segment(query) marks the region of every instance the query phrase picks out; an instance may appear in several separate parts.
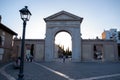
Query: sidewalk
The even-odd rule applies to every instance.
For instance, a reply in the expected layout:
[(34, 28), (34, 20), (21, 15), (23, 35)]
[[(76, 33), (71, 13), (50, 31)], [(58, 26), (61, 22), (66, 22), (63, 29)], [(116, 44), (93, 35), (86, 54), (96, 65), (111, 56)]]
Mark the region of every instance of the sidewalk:
[[(0, 68), (0, 74), (2, 74), (0, 75), (0, 79), (2, 79), (2, 80), (15, 80), (15, 78), (11, 76), (11, 74), (9, 74), (6, 72), (6, 68), (13, 64), (12, 63), (6, 63), (6, 64), (4, 64), (3, 66), (1, 66), (1, 68)], [(1, 65), (2, 65), (2, 64)]]
[(0, 79), (3, 80), (9, 80), (7, 78), (0, 73)]
[(5, 64), (1, 63), (0, 62), (0, 79), (4, 80), (8, 80), (2, 73), (1, 75), (1, 70), (2, 72), (1, 68), (5, 65), (7, 64), (3, 63)]

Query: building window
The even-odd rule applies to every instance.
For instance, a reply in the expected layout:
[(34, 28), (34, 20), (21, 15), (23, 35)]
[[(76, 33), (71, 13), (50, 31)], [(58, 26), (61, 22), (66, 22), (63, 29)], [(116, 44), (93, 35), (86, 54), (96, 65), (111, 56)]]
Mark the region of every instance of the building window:
[(2, 46), (4, 46), (5, 40), (5, 36), (2, 36)]
[(1, 32), (3, 33), (1, 34), (5, 36), (5, 32)]
[(5, 37), (4, 36), (0, 36), (0, 46), (4, 46), (5, 41)]

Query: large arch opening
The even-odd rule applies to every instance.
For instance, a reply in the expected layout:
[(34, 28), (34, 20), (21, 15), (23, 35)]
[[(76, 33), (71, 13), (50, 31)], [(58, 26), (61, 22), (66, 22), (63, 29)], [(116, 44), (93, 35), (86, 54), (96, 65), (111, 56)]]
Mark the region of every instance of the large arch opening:
[(63, 59), (63, 57), (65, 57), (65, 61), (71, 61), (72, 55), (72, 38), (69, 32), (65, 31), (59, 31), (61, 32), (57, 32), (54, 37), (54, 57), (56, 61), (62, 61)]
[(44, 19), (46, 23), (46, 32), (45, 36), (46, 34), (45, 41), (45, 61), (54, 61), (55, 57), (54, 59), (55, 54), (54, 56), (55, 50), (54, 52), (55, 45), (54, 47), (55, 41), (54, 43), (56, 34), (62, 31), (68, 32), (71, 35), (72, 39), (72, 61), (75, 62), (81, 61), (81, 32), (80, 25), (83, 19), (83, 18), (77, 16), (68, 12), (64, 11), (61, 11)]

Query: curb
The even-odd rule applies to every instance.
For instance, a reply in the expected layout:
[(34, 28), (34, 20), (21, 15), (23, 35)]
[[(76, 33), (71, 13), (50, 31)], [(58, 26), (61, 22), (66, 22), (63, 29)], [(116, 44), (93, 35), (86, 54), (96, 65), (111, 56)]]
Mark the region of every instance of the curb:
[(16, 79), (7, 73), (5, 72), (5, 68), (13, 63), (10, 63), (4, 66), (0, 69), (0, 73), (5, 76), (8, 80), (16, 80)]

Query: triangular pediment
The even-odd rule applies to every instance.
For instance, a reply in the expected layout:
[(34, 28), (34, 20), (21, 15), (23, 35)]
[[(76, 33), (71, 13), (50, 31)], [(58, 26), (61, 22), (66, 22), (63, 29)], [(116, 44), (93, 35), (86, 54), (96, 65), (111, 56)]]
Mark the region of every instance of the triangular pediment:
[(43, 20), (48, 21), (53, 21), (64, 20), (68, 20), (72, 21), (77, 20), (78, 21), (82, 21), (83, 18), (77, 16), (68, 12), (64, 11), (61, 11), (48, 17)]

